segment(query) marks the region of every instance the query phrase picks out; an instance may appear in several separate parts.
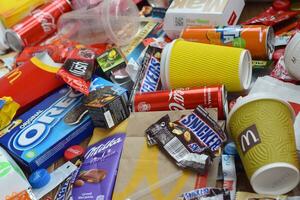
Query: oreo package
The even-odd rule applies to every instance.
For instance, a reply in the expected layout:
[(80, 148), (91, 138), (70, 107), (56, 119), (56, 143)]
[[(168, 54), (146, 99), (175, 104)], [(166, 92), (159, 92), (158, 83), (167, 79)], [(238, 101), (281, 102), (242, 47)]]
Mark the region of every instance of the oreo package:
[(111, 200), (114, 187), (120, 159), (124, 141), (126, 136), (125, 133), (119, 133), (106, 138), (88, 148), (86, 153), (84, 157), (84, 161), (73, 185), (72, 200), (92, 199)]
[(186, 128), (170, 121), (169, 115), (166, 115), (158, 121), (149, 127), (146, 131), (147, 141), (150, 146), (157, 144), (160, 148), (165, 153), (174, 160), (179, 167), (184, 168), (190, 169), (200, 174), (205, 174), (211, 164), (214, 157), (213, 153), (203, 144)]
[(63, 156), (64, 150), (70, 146), (79, 143), (91, 134), (93, 130), (92, 122), (90, 118), (87, 114), (87, 109), (81, 104), (82, 94), (73, 90), (69, 87), (63, 87), (23, 114), (13, 121), (5, 129), (1, 130), (0, 137), (0, 142), (2, 146), (7, 149), (21, 166), (29, 172), (31, 172), (39, 168), (46, 168), (58, 159)]
[(102, 78), (98, 77), (93, 80), (90, 87), (90, 91), (89, 95), (84, 98), (83, 101), (84, 105), (88, 108), (89, 113), (95, 126), (105, 128), (111, 128), (120, 123), (124, 120), (129, 116), (129, 110), (127, 104), (128, 101), (127, 90), (123, 88), (118, 85), (108, 81)]

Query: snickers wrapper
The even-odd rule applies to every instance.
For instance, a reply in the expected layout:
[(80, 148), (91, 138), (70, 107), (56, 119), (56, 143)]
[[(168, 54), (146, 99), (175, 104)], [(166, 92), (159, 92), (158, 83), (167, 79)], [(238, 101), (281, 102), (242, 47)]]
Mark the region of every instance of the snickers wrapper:
[[(120, 162), (119, 170), (114, 191), (113, 200), (135, 199), (152, 200), (173, 200), (185, 192), (201, 187), (202, 184), (209, 187), (215, 186), (219, 159), (218, 155), (214, 160), (213, 163), (209, 169), (206, 178), (188, 170), (182, 170), (172, 162), (169, 157), (164, 154), (156, 145), (152, 147), (148, 146), (145, 137), (142, 133), (150, 126), (159, 119), (168, 114), (172, 122), (178, 119), (183, 115), (188, 115), (191, 111), (186, 110), (184, 111), (171, 111), (144, 113), (133, 113), (128, 120), (128, 125), (126, 133), (126, 138)], [(209, 112), (214, 120), (217, 117), (217, 113), (215, 109), (210, 109)], [(99, 137), (101, 129), (96, 129), (94, 135), (95, 137)], [(111, 133), (103, 133), (104, 137)]]

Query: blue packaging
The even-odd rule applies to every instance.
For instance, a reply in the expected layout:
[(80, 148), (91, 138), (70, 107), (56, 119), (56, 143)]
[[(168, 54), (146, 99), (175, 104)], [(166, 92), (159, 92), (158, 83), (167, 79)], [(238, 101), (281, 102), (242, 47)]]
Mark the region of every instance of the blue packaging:
[[(63, 156), (64, 150), (70, 146), (79, 143), (86, 138), (92, 133), (93, 129), (92, 121), (85, 111), (87, 109), (82, 109), (82, 105), (81, 100), (83, 95), (74, 91), (68, 87), (64, 87), (51, 95), (25, 113), (11, 123), (4, 134), (0, 138), (0, 144), (7, 149), (26, 171), (31, 172), (39, 168), (46, 168)], [(78, 119), (74, 120), (74, 116), (78, 116)]]
[(124, 120), (129, 117), (128, 100), (127, 90), (123, 88), (118, 85), (108, 81), (100, 77), (96, 77), (92, 82), (90, 86), (90, 92), (88, 96), (84, 98), (83, 102), (88, 109), (94, 125), (96, 127), (107, 128), (111, 128), (122, 122)]

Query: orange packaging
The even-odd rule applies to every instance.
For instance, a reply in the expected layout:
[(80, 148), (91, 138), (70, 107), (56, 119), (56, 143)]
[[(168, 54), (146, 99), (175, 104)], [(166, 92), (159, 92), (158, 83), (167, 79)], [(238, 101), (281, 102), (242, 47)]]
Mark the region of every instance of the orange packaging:
[(181, 38), (190, 41), (211, 44), (226, 46), (230, 46), (235, 47), (248, 49), (251, 53), (253, 59), (260, 60), (271, 59), (275, 48), (274, 44), (275, 42), (275, 37), (273, 28), (268, 26), (260, 25), (244, 25), (242, 26), (238, 25), (236, 26), (194, 26), (188, 27), (183, 30), (181, 34)]

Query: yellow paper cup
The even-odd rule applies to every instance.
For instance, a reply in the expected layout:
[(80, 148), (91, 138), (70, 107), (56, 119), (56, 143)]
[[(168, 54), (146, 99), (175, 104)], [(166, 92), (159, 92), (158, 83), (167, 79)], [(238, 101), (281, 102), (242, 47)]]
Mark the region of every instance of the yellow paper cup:
[(246, 90), (249, 88), (252, 76), (252, 60), (250, 52), (244, 49), (199, 43), (185, 41), (181, 39), (178, 39), (167, 45), (162, 52), (161, 65), (161, 78), (164, 89), (172, 89), (190, 87), (202, 86), (225, 85), (227, 90), (231, 92), (236, 92)]
[(261, 94), (255, 94), (239, 99), (229, 114), (227, 125), (227, 129), (235, 143), (250, 182), (255, 192), (262, 194), (269, 194), (277, 195), (286, 193), (296, 187), (299, 182), (299, 162), (297, 157), (293, 123), (295, 116), (294, 110), (288, 103), (278, 97)]

